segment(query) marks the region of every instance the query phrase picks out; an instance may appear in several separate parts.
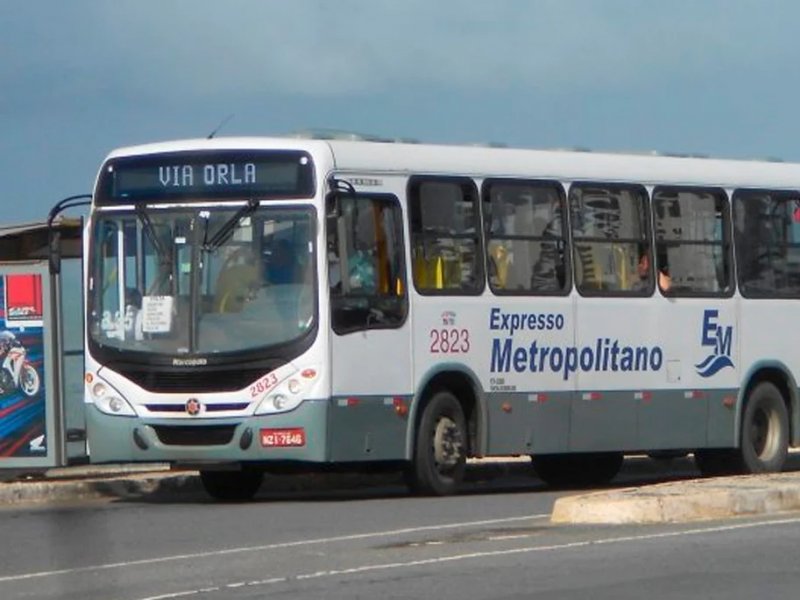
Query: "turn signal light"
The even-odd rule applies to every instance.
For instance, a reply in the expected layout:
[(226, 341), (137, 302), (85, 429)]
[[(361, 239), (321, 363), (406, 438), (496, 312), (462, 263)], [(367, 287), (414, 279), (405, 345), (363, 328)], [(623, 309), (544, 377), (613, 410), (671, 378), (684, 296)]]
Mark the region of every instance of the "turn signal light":
[(403, 398), (393, 398), (393, 404), (395, 412), (398, 416), (403, 417), (408, 416), (409, 409), (407, 404)]

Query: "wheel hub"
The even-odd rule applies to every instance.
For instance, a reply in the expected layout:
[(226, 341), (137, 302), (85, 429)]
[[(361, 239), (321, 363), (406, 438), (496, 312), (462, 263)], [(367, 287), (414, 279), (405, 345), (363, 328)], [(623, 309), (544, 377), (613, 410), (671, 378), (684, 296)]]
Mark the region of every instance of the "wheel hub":
[(451, 469), (457, 465), (462, 455), (463, 442), (460, 430), (455, 422), (448, 417), (441, 417), (437, 423), (435, 430), (433, 439), (434, 459), (436, 463), (440, 468)]

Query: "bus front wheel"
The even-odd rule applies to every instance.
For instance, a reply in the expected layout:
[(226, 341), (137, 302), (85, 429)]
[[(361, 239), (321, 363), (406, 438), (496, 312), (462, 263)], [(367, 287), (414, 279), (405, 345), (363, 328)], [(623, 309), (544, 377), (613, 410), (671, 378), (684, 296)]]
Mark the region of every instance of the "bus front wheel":
[(260, 488), (263, 478), (263, 472), (252, 469), (244, 469), (237, 471), (200, 470), (200, 479), (205, 490), (213, 499), (229, 502), (240, 502), (252, 499)]
[(409, 485), (414, 492), (426, 495), (446, 495), (454, 493), (463, 479), (466, 463), (467, 443), (465, 417), (461, 405), (454, 395), (447, 391), (440, 391), (433, 396), (424, 408), (416, 437), (414, 459), (407, 473)]

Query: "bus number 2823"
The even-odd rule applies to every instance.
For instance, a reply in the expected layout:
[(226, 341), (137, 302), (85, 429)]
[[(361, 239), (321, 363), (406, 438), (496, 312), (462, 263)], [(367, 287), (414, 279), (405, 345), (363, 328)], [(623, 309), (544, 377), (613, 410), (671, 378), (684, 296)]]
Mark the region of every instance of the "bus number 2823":
[(441, 328), (430, 330), (430, 344), (429, 348), (431, 354), (450, 354), (467, 353), (470, 349), (470, 339), (469, 330), (465, 329), (449, 328)]

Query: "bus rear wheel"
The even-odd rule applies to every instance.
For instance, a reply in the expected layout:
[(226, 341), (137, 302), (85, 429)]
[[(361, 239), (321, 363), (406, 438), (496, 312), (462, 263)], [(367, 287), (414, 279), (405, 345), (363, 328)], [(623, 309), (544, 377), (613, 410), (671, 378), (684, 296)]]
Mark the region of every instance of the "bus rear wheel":
[(609, 483), (618, 473), (623, 463), (624, 455), (620, 452), (600, 452), (595, 453), (537, 455), (532, 457), (533, 467), (538, 477), (550, 486), (562, 488), (587, 487)]
[(750, 393), (742, 416), (739, 448), (699, 450), (695, 453), (695, 461), (698, 468), (704, 476), (713, 476), (778, 472), (782, 470), (788, 456), (789, 430), (789, 421), (788, 412), (782, 394), (774, 384), (765, 381), (756, 385)]
[(746, 473), (778, 472), (782, 470), (788, 455), (789, 422), (787, 409), (782, 394), (776, 386), (769, 382), (762, 382), (755, 387), (750, 395), (743, 415), (740, 444), (741, 459)]
[(420, 494), (441, 496), (454, 493), (462, 481), (466, 465), (467, 443), (465, 418), (461, 405), (455, 396), (448, 391), (441, 391), (434, 394), (423, 410), (416, 438), (414, 459), (407, 473), (407, 479), (412, 491)]
[(202, 484), (206, 492), (214, 499), (229, 502), (240, 502), (252, 499), (260, 488), (263, 478), (263, 472), (253, 469), (244, 469), (237, 471), (200, 470), (200, 476)]

